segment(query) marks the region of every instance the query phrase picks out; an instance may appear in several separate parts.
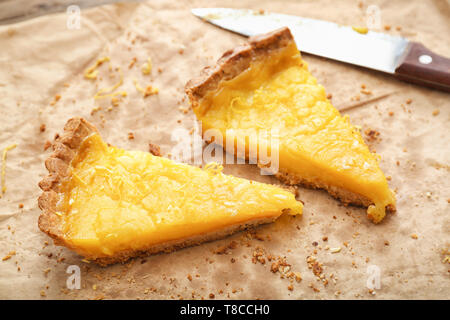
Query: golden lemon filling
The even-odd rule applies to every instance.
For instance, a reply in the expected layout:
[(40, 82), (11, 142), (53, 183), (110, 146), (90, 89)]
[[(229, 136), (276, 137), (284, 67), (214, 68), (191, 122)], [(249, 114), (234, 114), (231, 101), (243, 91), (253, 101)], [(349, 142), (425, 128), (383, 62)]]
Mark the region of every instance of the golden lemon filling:
[(62, 196), (58, 204), (58, 210), (63, 220), (63, 229), (64, 237), (69, 246), (79, 253), (89, 257), (99, 257), (110, 256), (128, 250), (140, 250), (149, 246), (211, 232), (235, 225), (258, 219), (275, 218), (285, 212), (295, 215), (302, 213), (302, 203), (295, 200), (294, 194), (274, 186), (225, 175), (212, 164), (203, 169), (179, 163), (141, 151), (127, 151), (106, 145), (96, 132), (84, 140), (70, 167), (71, 177), (61, 184)]
[[(254, 60), (249, 68), (231, 80), (221, 81), (217, 90), (208, 92), (202, 99), (199, 106), (194, 109), (196, 116), (202, 122), (203, 130), (216, 129), (225, 137), (228, 129), (255, 129), (263, 130), (276, 129), (279, 134), (279, 172), (300, 177), (308, 182), (314, 183), (318, 181), (327, 185), (344, 189), (366, 197), (375, 203), (368, 208), (368, 216), (375, 222), (381, 221), (385, 215), (385, 206), (395, 203), (394, 194), (389, 188), (385, 177), (379, 167), (377, 155), (370, 152), (357, 129), (351, 125), (347, 117), (342, 117), (337, 109), (333, 107), (327, 97), (324, 89), (309, 72), (307, 65), (303, 60), (293, 40), (290, 45), (273, 52), (264, 59)], [(245, 137), (236, 137), (235, 144), (247, 140), (251, 146), (258, 142)]]

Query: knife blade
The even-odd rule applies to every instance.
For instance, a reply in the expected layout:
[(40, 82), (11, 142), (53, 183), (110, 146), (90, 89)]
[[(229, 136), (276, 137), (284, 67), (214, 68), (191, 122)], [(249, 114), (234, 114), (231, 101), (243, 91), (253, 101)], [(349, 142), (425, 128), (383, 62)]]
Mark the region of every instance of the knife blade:
[(266, 13), (245, 9), (215, 8), (197, 8), (191, 10), (194, 15), (212, 24), (245, 36), (252, 36), (272, 31), (281, 27), (288, 27), (293, 35), (297, 45), (300, 51), (327, 58), (371, 69), (394, 75), (403, 80), (450, 92), (450, 59), (438, 55), (432, 52), (419, 43), (409, 41), (405, 38), (398, 36), (393, 36), (372, 31), (361, 32), (354, 28), (320, 20), (276, 13)]

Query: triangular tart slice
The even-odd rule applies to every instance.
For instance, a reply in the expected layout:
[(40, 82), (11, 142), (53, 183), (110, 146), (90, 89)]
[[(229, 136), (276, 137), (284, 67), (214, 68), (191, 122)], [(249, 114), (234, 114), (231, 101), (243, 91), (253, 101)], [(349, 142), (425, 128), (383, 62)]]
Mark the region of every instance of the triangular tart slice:
[[(240, 150), (228, 150), (225, 138), (222, 143), (228, 152), (236, 151), (249, 156), (249, 146), (261, 144), (251, 136), (238, 136), (252, 129), (261, 130), (277, 130), (279, 137), (279, 144), (270, 151), (279, 156), (279, 168), (275, 176), (289, 184), (300, 184), (311, 187), (324, 189), (344, 203), (368, 207), (368, 217), (377, 224), (384, 218), (386, 210), (395, 212), (395, 195), (389, 188), (384, 174), (380, 169), (377, 155), (370, 152), (360, 133), (328, 100), (324, 89), (309, 72), (307, 64), (301, 57), (293, 38), (288, 28), (283, 28), (270, 33), (249, 38), (248, 43), (226, 52), (214, 66), (205, 68), (201, 76), (188, 82), (185, 88), (194, 112), (202, 124), (202, 131), (211, 129), (218, 130), (224, 138), (231, 129), (235, 134), (234, 148)], [(258, 165), (264, 166), (261, 162), (258, 157)]]
[(42, 210), (39, 220), (39, 228), (53, 238), (57, 244), (66, 246), (88, 259), (103, 265), (125, 261), (131, 257), (169, 251), (195, 244), (224, 237), (236, 231), (252, 226), (273, 221), (283, 213), (297, 215), (302, 213), (302, 203), (296, 200), (294, 194), (276, 186), (251, 181), (223, 174), (216, 164), (203, 169), (180, 163), (142, 151), (128, 151), (106, 144), (94, 126), (81, 118), (73, 118), (68, 121), (64, 129), (64, 134), (56, 140), (53, 146), (54, 151), (45, 163), (50, 174), (39, 183), (43, 193), (39, 199), (39, 206)]

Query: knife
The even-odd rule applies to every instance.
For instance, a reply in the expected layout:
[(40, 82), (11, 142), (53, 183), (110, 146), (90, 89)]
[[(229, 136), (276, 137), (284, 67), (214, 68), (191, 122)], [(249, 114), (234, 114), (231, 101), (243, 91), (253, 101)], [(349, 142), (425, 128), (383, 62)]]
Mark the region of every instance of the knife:
[(252, 36), (272, 31), (281, 27), (288, 27), (293, 35), (300, 51), (327, 58), (379, 71), (393, 75), (402, 80), (445, 91), (450, 93), (450, 59), (434, 53), (418, 42), (412, 42), (400, 36), (393, 36), (381, 33), (344, 26), (329, 22), (284, 14), (268, 13), (244, 9), (214, 8), (198, 8), (190, 10), (194, 15), (208, 22), (223, 28), (245, 36)]

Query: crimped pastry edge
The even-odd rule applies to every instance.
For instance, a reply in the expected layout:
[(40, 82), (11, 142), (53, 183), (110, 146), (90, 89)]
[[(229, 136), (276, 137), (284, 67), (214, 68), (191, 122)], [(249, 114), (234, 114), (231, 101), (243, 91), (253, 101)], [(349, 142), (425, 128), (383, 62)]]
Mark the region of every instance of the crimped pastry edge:
[(41, 231), (53, 238), (56, 244), (71, 247), (65, 240), (61, 228), (61, 220), (57, 213), (57, 204), (60, 198), (59, 193), (59, 187), (61, 182), (70, 176), (70, 171), (69, 167), (84, 139), (93, 133), (97, 132), (97, 129), (91, 124), (82, 118), (71, 118), (66, 123), (63, 134), (56, 138), (52, 146), (54, 152), (44, 161), (49, 174), (39, 182), (39, 186), (43, 191), (38, 200), (38, 205), (42, 212), (38, 220), (38, 225)]

